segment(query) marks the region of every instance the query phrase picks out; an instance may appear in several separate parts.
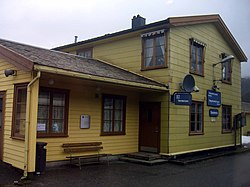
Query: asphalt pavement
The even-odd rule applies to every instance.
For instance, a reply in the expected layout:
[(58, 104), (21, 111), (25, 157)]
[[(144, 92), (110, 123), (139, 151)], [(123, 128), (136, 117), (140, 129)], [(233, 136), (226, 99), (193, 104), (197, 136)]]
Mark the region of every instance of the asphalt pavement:
[[(105, 164), (89, 165), (83, 166), (81, 170), (77, 167), (67, 165), (47, 168), (45, 174), (38, 176), (34, 176), (30, 184), (26, 184), (25, 186), (54, 186), (52, 187), (61, 186), (72, 186), (76, 187), (80, 186), (101, 187), (123, 187), (130, 186), (128, 187), (165, 186), (188, 186), (192, 187), (199, 186), (227, 187), (234, 186), (250, 186), (250, 152), (245, 152), (236, 154), (215, 158), (186, 165), (179, 165), (170, 163), (166, 163), (158, 165), (149, 166), (138, 164), (119, 161), (112, 161), (109, 165)], [(2, 185), (11, 186), (15, 180), (19, 180), (22, 176), (22, 172), (10, 166), (0, 162), (0, 184)]]

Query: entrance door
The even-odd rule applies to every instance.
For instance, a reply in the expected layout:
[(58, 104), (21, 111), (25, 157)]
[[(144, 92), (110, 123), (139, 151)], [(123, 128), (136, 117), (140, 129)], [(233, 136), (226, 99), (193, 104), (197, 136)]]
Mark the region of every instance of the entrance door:
[(161, 105), (159, 102), (143, 102), (141, 103), (140, 104), (139, 125), (140, 126), (139, 131), (139, 151), (142, 151), (155, 153), (159, 153), (160, 141), (160, 121), (161, 121), (160, 117)]
[(3, 132), (4, 122), (4, 116), (5, 100), (5, 94), (4, 92), (0, 92), (0, 160), (4, 159), (3, 158), (3, 140), (4, 140), (3, 136), (4, 136)]

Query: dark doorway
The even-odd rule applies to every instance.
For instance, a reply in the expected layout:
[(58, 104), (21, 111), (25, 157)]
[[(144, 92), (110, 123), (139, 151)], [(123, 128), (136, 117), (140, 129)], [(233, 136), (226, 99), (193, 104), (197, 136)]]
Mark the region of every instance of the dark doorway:
[(139, 151), (150, 152), (155, 153), (159, 153), (160, 141), (160, 129), (161, 115), (160, 117), (161, 109), (161, 103), (159, 102), (141, 102), (140, 104), (139, 125)]

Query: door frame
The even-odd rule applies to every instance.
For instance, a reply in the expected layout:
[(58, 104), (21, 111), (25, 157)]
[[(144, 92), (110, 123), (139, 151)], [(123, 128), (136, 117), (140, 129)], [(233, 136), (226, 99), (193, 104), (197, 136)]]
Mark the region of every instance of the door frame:
[(0, 98), (4, 99), (3, 100), (2, 107), (2, 126), (0, 134), (0, 161), (4, 160), (3, 159), (3, 153), (4, 137), (4, 132), (5, 112), (6, 96), (6, 92), (4, 91), (0, 91)]
[[(139, 105), (139, 134), (138, 138), (139, 138), (138, 150), (141, 151), (142, 151), (141, 148), (141, 132), (142, 132), (141, 128), (142, 128), (140, 116), (141, 116), (141, 105), (144, 104), (155, 104), (159, 105), (159, 114), (160, 112), (159, 116), (160, 116), (158, 127), (158, 131), (160, 131), (156, 134), (158, 134), (157, 139), (157, 148), (156, 146), (157, 151), (155, 153), (160, 153), (160, 146), (161, 130), (161, 102), (152, 102), (146, 101), (144, 102), (140, 102)], [(151, 152), (153, 153), (155, 152)]]

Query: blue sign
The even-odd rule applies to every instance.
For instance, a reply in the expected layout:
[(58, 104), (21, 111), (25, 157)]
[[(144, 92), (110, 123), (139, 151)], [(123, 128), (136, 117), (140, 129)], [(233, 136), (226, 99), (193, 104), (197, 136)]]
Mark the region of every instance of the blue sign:
[(219, 113), (218, 109), (210, 109), (209, 112), (209, 116), (212, 117), (218, 117)]
[(172, 101), (173, 103), (174, 101), (175, 105), (185, 105), (190, 106), (192, 103), (192, 95), (190, 93), (182, 92), (176, 92), (173, 94)]
[(216, 107), (220, 107), (221, 105), (221, 93), (219, 92), (214, 91), (210, 90), (207, 90), (207, 105), (209, 106)]

